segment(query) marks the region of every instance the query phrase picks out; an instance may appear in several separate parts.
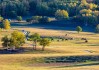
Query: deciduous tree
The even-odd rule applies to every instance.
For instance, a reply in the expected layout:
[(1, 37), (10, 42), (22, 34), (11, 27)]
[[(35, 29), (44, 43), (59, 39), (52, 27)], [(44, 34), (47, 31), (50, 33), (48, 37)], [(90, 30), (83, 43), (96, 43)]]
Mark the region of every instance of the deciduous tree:
[(78, 27), (77, 25), (76, 30), (78, 33), (83, 31), (82, 30), (82, 29), (79, 25)]
[(2, 43), (3, 41), (2, 46), (5, 48), (9, 48), (10, 42), (10, 38), (8, 36), (4, 36), (2, 39)]
[(96, 27), (96, 32), (99, 33), (99, 23)]
[(57, 10), (55, 14), (56, 19), (68, 19), (69, 17), (69, 15), (67, 11), (63, 10)]
[(18, 48), (22, 46), (25, 42), (25, 38), (26, 39), (24, 34), (23, 33), (18, 31), (14, 31), (11, 35), (10, 42), (10, 47)]
[(36, 50), (37, 44), (37, 43), (40, 39), (40, 35), (38, 33), (34, 33), (36, 34), (33, 34), (30, 36), (30, 40), (33, 41), (33, 49)]
[(22, 21), (22, 17), (21, 16), (17, 16), (17, 20), (20, 21)]
[(40, 44), (42, 47), (42, 51), (44, 51), (46, 46), (49, 46), (50, 44), (50, 42), (48, 38), (44, 38), (40, 40)]
[(10, 29), (11, 28), (10, 25), (10, 21), (8, 19), (4, 19), (6, 20), (3, 20), (3, 23), (4, 29)]

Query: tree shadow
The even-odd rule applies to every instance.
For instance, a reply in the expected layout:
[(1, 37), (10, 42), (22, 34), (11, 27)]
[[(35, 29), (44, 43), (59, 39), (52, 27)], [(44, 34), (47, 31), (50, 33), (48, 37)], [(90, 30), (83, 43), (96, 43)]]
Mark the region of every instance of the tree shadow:
[(94, 28), (87, 26), (87, 27), (80, 23), (81, 22), (75, 22), (77, 23), (69, 21), (64, 20), (66, 21), (63, 20), (59, 21), (54, 21), (47, 23), (27, 23), (27, 21), (25, 25), (25, 23), (20, 24), (22, 23), (11, 23), (12, 28), (13, 26), (16, 27), (31, 27), (35, 28), (46, 29), (59, 30), (68, 30), (72, 31), (76, 30), (77, 25), (78, 26), (81, 26), (83, 29), (83, 31), (88, 32), (94, 32)]
[(83, 64), (78, 63), (77, 65), (77, 63), (69, 66), (65, 66), (53, 67), (51, 68), (62, 68), (75, 67), (79, 67), (86, 66), (90, 66), (99, 65), (99, 62), (95, 62), (97, 63), (88, 63), (86, 64), (87, 63)]

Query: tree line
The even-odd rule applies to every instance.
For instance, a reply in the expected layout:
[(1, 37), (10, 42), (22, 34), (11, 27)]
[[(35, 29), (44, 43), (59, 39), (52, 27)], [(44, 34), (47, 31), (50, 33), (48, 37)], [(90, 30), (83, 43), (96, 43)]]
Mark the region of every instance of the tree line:
[(81, 1), (77, 0), (9, 0), (11, 1), (7, 0), (2, 0), (0, 3), (0, 14), (3, 16), (10, 17), (23, 16), (32, 15), (30, 14), (35, 15), (40, 15), (45, 16), (43, 15), (48, 16), (54, 16), (55, 12), (60, 9), (63, 10), (67, 10), (70, 16), (74, 16), (78, 14), (80, 13), (78, 12), (82, 9), (89, 8), (87, 9), (97, 10), (97, 6), (96, 8), (97, 5), (92, 3), (90, 4), (85, 5), (84, 3), (86, 3), (82, 0)]
[[(13, 31), (9, 37), (8, 35), (3, 37), (1, 41), (2, 41), (2, 45), (4, 49), (5, 47), (8, 51), (8, 49), (15, 50), (21, 48), (26, 42), (26, 37), (24, 33), (19, 31), (14, 31), (14, 33)], [(37, 33), (35, 33), (29, 36), (29, 41), (34, 42), (32, 43), (33, 47), (33, 50), (37, 50), (37, 43), (40, 43), (38, 44), (42, 46), (42, 51), (44, 51), (46, 46), (49, 46), (51, 42), (50, 41), (48, 38), (41, 38), (41, 36)]]
[(2, 0), (0, 3), (0, 15), (1, 13), (0, 19), (1, 23), (5, 17), (13, 17), (17, 19), (19, 21), (23, 20), (22, 19), (22, 17), (30, 15), (34, 16), (25, 20), (28, 22), (30, 22), (36, 20), (36, 22), (40, 22), (40, 23), (44, 22), (43, 23), (49, 22), (52, 20), (48, 17), (51, 16), (55, 17), (58, 20), (66, 20), (75, 21), (81, 23), (86, 26), (90, 25), (92, 26), (96, 26), (94, 27), (98, 26), (99, 22), (99, 4), (98, 0), (94, 0), (96, 1), (92, 3), (89, 3), (85, 0), (9, 0), (11, 1), (7, 0)]

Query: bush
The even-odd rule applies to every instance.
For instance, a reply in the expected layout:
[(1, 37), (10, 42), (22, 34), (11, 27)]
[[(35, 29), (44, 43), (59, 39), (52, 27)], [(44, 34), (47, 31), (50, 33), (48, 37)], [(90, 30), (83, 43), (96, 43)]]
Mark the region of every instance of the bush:
[(47, 23), (51, 21), (51, 18), (47, 17), (43, 17), (38, 21), (42, 23)]
[(32, 20), (33, 19), (29, 18), (25, 20), (28, 22), (31, 22)]
[(32, 18), (30, 19), (38, 21), (43, 17), (41, 16), (32, 16)]
[(83, 31), (82, 30), (82, 29), (79, 25), (78, 27), (77, 25), (76, 30), (78, 33)]
[(4, 24), (2, 23), (0, 23), (0, 28), (4, 28)]
[(0, 22), (4, 21), (3, 20), (3, 17), (0, 16)]
[(22, 21), (22, 17), (21, 16), (17, 16), (17, 20), (20, 21)]
[(99, 23), (96, 27), (96, 32), (99, 33)]

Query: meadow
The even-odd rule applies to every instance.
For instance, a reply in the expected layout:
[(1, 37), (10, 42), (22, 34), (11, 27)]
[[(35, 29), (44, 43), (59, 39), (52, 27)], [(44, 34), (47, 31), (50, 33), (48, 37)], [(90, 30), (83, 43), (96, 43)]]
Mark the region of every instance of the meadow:
[(81, 63), (44, 63), (42, 60), (42, 58), (46, 56), (46, 57), (51, 56), (57, 56), (55, 55), (50, 55), (46, 54), (48, 55), (44, 54), (46, 55), (42, 54), (44, 55), (40, 54), (7, 54), (3, 55), (0, 55), (0, 70), (57, 70), (55, 69), (60, 70), (87, 70), (85, 69), (89, 70), (93, 69), (91, 70), (98, 70), (99, 68), (99, 62), (97, 61), (96, 61), (90, 62), (92, 61)]
[[(69, 35), (66, 37), (70, 37), (74, 38), (74, 40), (62, 41), (60, 39), (59, 43), (57, 40), (52, 41), (51, 45), (47, 47), (46, 48), (47, 51), (48, 49), (51, 50), (55, 51), (55, 50), (60, 52), (63, 53), (69, 53), (76, 54), (74, 53), (79, 54), (77, 53), (86, 54), (91, 54), (95, 53), (93, 54), (98, 54), (99, 52), (98, 47), (99, 49), (99, 38), (98, 40), (99, 34), (97, 34), (89, 32), (82, 32), (78, 34), (76, 31), (73, 31), (59, 30), (47, 29), (49, 30), (41, 28), (18, 28), (19, 30), (23, 30), (30, 31), (32, 33), (38, 33), (42, 36), (47, 36), (56, 37), (54, 36), (59, 37), (65, 37), (65, 34)], [(86, 41), (80, 39), (82, 38), (87, 38), (89, 42), (87, 43), (84, 42)], [(92, 51), (92, 53), (88, 52), (87, 50)], [(39, 45), (38, 47), (40, 47)]]
[(0, 70), (99, 70), (99, 19), (99, 0), (0, 0)]
[[(98, 40), (99, 34), (97, 34), (90, 32), (82, 32), (78, 34), (76, 31), (59, 30), (49, 29), (38, 28), (32, 27), (17, 27), (19, 28), (15, 27), (17, 28), (11, 28), (13, 29), (6, 31), (7, 30), (2, 30), (4, 31), (0, 32), (0, 40), (3, 36), (8, 35), (9, 35), (15, 30), (23, 30), (30, 31), (32, 35), (32, 33), (38, 33), (42, 36), (48, 36), (46, 37), (50, 36), (53, 37), (57, 36), (58, 37), (62, 36), (62, 37), (66, 35), (64, 34), (68, 34), (68, 37), (73, 37), (74, 39), (75, 40), (61, 41), (61, 40), (59, 41), (55, 40), (51, 42), (50, 46), (47, 46), (45, 50), (46, 51), (41, 51), (41, 46), (39, 45), (38, 44), (37, 51), (30, 50), (32, 47), (32, 42), (28, 41), (27, 42), (23, 47), (27, 50), (28, 50), (28, 51), (20, 53), (14, 54), (0, 54), (0, 70), (57, 70), (55, 69), (60, 70), (87, 70), (85, 69), (90, 70), (98, 70), (99, 68), (99, 63), (96, 61), (91, 62), (93, 61), (91, 61), (83, 63), (84, 62), (80, 63), (64, 63), (66, 64), (62, 63), (63, 64), (59, 63), (60, 64), (56, 63), (52, 63), (48, 64), (44, 63), (43, 58), (46, 57), (54, 57), (58, 56), (56, 57), (63, 56), (90, 56), (88, 55), (95, 56), (99, 56), (99, 38)], [(82, 41), (81, 38), (86, 38), (88, 39), (88, 43), (85, 43), (83, 39)], [(2, 42), (0, 42), (0, 45), (2, 49)], [(94, 64), (95, 63), (97, 64)], [(80, 64), (82, 65), (79, 65)]]

